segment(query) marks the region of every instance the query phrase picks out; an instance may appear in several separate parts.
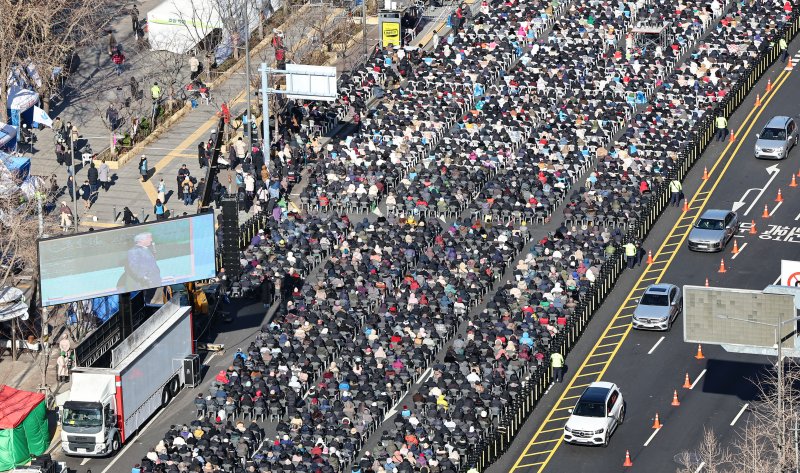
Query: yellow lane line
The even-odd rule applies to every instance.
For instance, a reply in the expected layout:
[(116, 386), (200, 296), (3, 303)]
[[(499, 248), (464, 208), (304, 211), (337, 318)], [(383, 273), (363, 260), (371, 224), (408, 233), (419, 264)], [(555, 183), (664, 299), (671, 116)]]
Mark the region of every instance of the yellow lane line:
[[(697, 210), (696, 215), (700, 213), (719, 184), (744, 141), (740, 138), (733, 152), (720, 172), (711, 188), (707, 191), (702, 190), (712, 179), (704, 180), (690, 202), (689, 211), (678, 220), (695, 219), (691, 215), (693, 210)], [(766, 95), (761, 107), (751, 109), (736, 132), (736, 136), (747, 136), (763, 111), (789, 76), (785, 71), (779, 74), (771, 92)], [(584, 369), (587, 361), (591, 359), (611, 328), (617, 320), (621, 318), (624, 309), (620, 307), (612, 318), (604, 331), (591, 350), (589, 356), (585, 358), (578, 372)], [(688, 235), (688, 230), (681, 235), (675, 232), (680, 228), (689, 228), (691, 224), (674, 226), (657, 251), (655, 257), (666, 253), (665, 248), (666, 242), (675, 235), (679, 236), (679, 247), (683, 243)], [(602, 378), (631, 329), (632, 325), (628, 324), (614, 351), (603, 355), (610, 355), (599, 375), (598, 379)], [(547, 432), (541, 429), (552, 420), (555, 411), (551, 409), (547, 416), (522, 452), (526, 453), (542, 433)], [(729, 141), (709, 171), (711, 176), (723, 161), (734, 143)], [(557, 450), (563, 442), (563, 437), (560, 437), (554, 446), (550, 450), (547, 458), (537, 470), (541, 473), (550, 461)], [(557, 406), (566, 399), (564, 395), (571, 389), (578, 387), (574, 383), (577, 377), (573, 377), (565, 390), (555, 404)], [(629, 294), (629, 299), (632, 294), (645, 288), (640, 286), (645, 275), (649, 271), (644, 271), (639, 278)], [(670, 250), (670, 255), (665, 265), (661, 270), (661, 277), (671, 265), (678, 251)], [(521, 455), (512, 467), (512, 471), (522, 467), (521, 462), (524, 455)], [(744, 135), (741, 131), (746, 128)], [(699, 206), (692, 206), (699, 202)]]

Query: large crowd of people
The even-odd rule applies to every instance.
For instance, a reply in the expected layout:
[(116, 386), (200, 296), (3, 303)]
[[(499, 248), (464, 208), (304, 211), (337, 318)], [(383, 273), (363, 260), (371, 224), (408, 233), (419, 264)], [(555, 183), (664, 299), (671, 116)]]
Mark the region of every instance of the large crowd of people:
[[(570, 319), (647, 204), (651, 189), (672, 176), (677, 158), (698, 128), (782, 26), (786, 13), (782, 1), (724, 3), (717, 0), (683, 0), (676, 4), (579, 1), (520, 3), (496, 0), (458, 9), (464, 21), (442, 38), (435, 34), (431, 49), (377, 49), (368, 62), (342, 79), (343, 99), (331, 106), (313, 105), (301, 128), (350, 117), (357, 126), (347, 137), (330, 142), (310, 163), (309, 179), (300, 195), (302, 212), (266, 209), (262, 227), (242, 252), (243, 277), (236, 285), (242, 292), (259, 291), (266, 307), (277, 295), (275, 315), (195, 400), (199, 421), (173, 428), (141, 463), (143, 471), (235, 471), (267, 471), (442, 472), (467, 470), (469, 455), (493, 433), (529, 376), (547, 366), (549, 346)], [(565, 200), (562, 226), (525, 247), (535, 226), (548, 220)], [(658, 34), (636, 35), (643, 24)], [(268, 435), (262, 429), (266, 420), (276, 422)], [(376, 218), (371, 209), (387, 211)]]

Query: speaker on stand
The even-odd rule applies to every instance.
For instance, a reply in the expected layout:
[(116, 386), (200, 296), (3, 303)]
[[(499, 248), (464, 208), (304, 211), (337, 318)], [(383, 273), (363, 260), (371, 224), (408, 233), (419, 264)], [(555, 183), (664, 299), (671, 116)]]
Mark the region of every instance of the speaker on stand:
[(239, 239), (238, 203), (236, 197), (224, 197), (221, 202), (222, 258), (223, 263), (229, 282), (238, 280), (240, 274)]

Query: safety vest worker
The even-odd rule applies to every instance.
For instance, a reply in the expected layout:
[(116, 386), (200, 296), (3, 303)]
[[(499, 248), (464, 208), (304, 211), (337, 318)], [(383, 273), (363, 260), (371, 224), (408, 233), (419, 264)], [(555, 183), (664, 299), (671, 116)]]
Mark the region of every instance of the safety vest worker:
[(161, 87), (159, 86), (157, 82), (155, 82), (151, 88), (151, 95), (153, 100), (156, 101), (160, 99), (162, 91)]
[(624, 243), (623, 248), (625, 253), (627, 266), (631, 270), (634, 266), (637, 254), (637, 246), (633, 242), (629, 242), (625, 244)]
[(717, 131), (716, 138), (718, 142), (727, 138), (728, 132), (728, 121), (724, 116), (720, 115), (715, 120)]
[(556, 382), (561, 383), (562, 381), (563, 374), (564, 358), (560, 352), (554, 351), (550, 356), (551, 366), (553, 370), (553, 376)]

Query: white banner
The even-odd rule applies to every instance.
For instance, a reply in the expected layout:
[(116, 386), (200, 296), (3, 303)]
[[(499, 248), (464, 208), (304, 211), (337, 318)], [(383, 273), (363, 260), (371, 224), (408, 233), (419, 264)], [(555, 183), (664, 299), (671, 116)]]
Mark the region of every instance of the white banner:
[(780, 285), (798, 287), (800, 287), (800, 261), (785, 260), (781, 260), (781, 272)]

